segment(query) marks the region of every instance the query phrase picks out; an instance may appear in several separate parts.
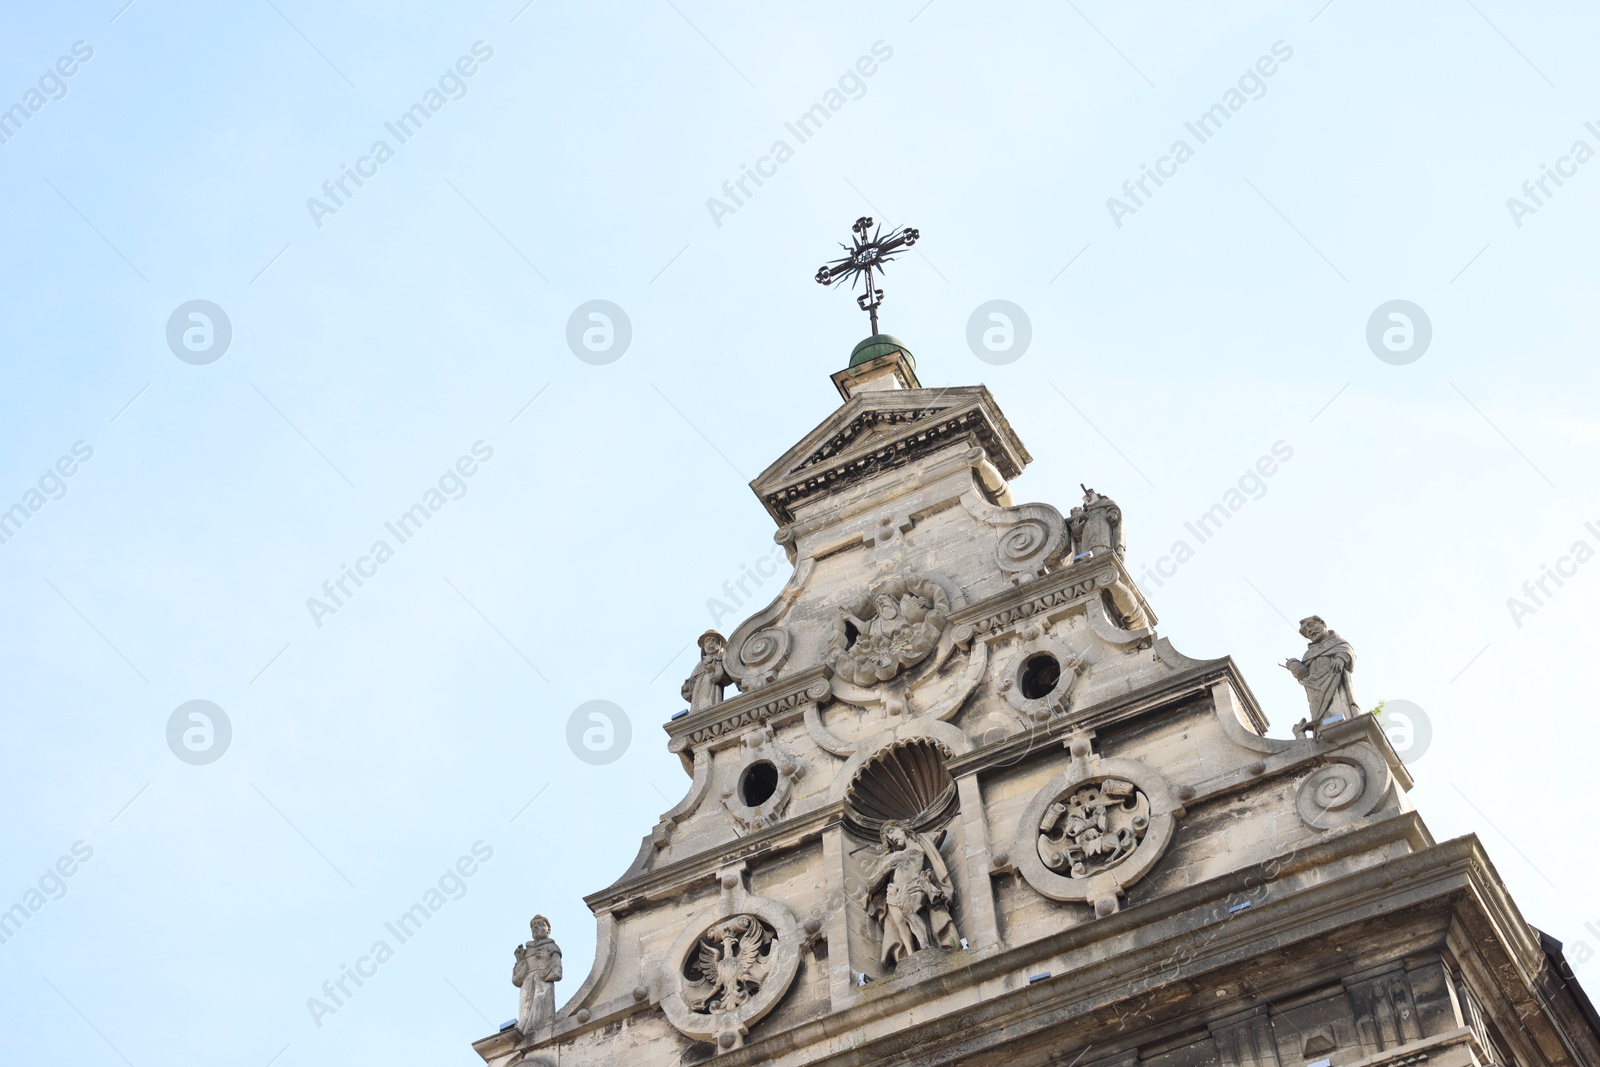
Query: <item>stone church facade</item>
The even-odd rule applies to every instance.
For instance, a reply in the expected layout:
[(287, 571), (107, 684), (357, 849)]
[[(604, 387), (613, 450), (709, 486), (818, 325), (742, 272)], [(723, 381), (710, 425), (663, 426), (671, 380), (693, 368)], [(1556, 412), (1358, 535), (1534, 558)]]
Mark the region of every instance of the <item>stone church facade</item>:
[(1009, 487), (1031, 458), (985, 387), (922, 388), (905, 347), (883, 334), (864, 341), (835, 381), (844, 403), (752, 483), (794, 568), (778, 597), (727, 635), (707, 634), (684, 694), (691, 706), (664, 726), (690, 780), (683, 799), (662, 815), (619, 880), (586, 899), (599, 925), (594, 968), (559, 1009), (550, 989), (561, 962), (546, 923), (516, 955), (523, 1006), (518, 1022), (473, 1044), (490, 1067), (959, 1064), (968, 1067), (1352, 1067), (1370, 1065), (1600, 1066), (1600, 1021), (1552, 941), (1524, 920), (1475, 836), (1438, 843), (1406, 798), (1412, 780), (1372, 715), (1317, 708), (1318, 692), (1349, 701), (1347, 644), (1313, 628), (1307, 684), (1314, 712), (1297, 740), (1268, 739), (1264, 714), (1231, 659), (1191, 660), (1155, 631), (1156, 618), (1124, 565), (1121, 510), (1093, 489), (1070, 511), (1013, 500)]

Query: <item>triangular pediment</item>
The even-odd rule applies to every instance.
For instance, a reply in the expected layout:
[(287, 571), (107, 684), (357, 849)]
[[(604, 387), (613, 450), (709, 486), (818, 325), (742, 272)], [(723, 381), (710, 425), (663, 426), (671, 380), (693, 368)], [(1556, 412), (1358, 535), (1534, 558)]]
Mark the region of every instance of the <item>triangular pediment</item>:
[(796, 471), (860, 450), (868, 450), (894, 436), (899, 428), (937, 414), (942, 408), (919, 408), (901, 412), (886, 412), (879, 410), (868, 410), (860, 413), (798, 464)]
[(1031, 459), (986, 387), (980, 385), (934, 389), (898, 389), (864, 392), (850, 398), (749, 484), (780, 525), (793, 520), (793, 506), (817, 493), (844, 488), (889, 467), (896, 466), (958, 440), (968, 439), (985, 450), (1004, 478), (1015, 478)]

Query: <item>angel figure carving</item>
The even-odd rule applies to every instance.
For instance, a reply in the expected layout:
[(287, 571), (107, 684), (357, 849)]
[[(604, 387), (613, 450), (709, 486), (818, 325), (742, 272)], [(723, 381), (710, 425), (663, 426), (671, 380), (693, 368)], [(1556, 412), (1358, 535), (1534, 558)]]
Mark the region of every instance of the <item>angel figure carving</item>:
[(870, 866), (866, 880), (870, 913), (882, 930), (881, 962), (894, 963), (919, 950), (937, 947), (953, 949), (960, 947), (960, 938), (951, 914), (954, 890), (948, 869), (934, 839), (899, 820), (887, 820), (880, 829), (880, 852)]
[(904, 669), (919, 663), (935, 649), (948, 623), (949, 598), (942, 587), (932, 580), (910, 576), (896, 576), (876, 586), (862, 602), (840, 610), (833, 639), (824, 658), (836, 675), (856, 685), (870, 685), (892, 679)]
[(758, 993), (768, 974), (768, 961), (774, 935), (762, 921), (751, 915), (741, 915), (717, 924), (701, 937), (696, 950), (685, 965), (684, 1002), (691, 1010), (705, 1014), (717, 1014), (735, 1011)]

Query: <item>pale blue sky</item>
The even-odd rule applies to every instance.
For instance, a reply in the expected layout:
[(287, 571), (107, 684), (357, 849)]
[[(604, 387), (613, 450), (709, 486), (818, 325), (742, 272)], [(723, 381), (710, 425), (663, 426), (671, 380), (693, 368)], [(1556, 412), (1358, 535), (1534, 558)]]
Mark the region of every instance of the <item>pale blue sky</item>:
[[(1517, 621), (1506, 602), (1582, 541), (1600, 549), (1594, 335), (1600, 160), (1577, 165), (1518, 226), (1506, 204), (1600, 125), (1593, 7), (1473, 2), (974, 5), (951, 0), (770, 6), (701, 1), (330, 7), (291, 0), (214, 5), (114, 1), (14, 8), (0, 37), (0, 105), (28, 113), (0, 150), (7, 355), (0, 397), (0, 510), (22, 503), (27, 520), (0, 548), (2, 907), (63, 886), (0, 949), (0, 1060), (313, 1065), (477, 1062), (468, 1044), (515, 1014), (510, 950), (541, 910), (567, 953), (563, 1001), (587, 973), (594, 927), (580, 897), (613, 881), (687, 781), (660, 733), (722, 585), (772, 553), (772, 524), (744, 484), (836, 406), (829, 378), (867, 329), (849, 297), (811, 282), (859, 214), (921, 228), (923, 241), (888, 272), (883, 324), (915, 351), (926, 385), (987, 383), (1036, 459), (1016, 495), (1069, 508), (1085, 481), (1124, 506), (1131, 566), (1153, 565), (1279, 441), (1292, 451), (1260, 493), (1150, 594), (1164, 635), (1190, 656), (1235, 655), (1282, 737), (1305, 709), (1279, 662), (1304, 646), (1286, 620), (1319, 612), (1359, 650), (1358, 697), (1416, 702), (1433, 722), (1413, 798), (1440, 839), (1479, 831), (1530, 922), (1600, 951), (1597, 863), (1571, 831), (1595, 818), (1592, 651), (1600, 562), (1588, 561)], [(478, 843), (493, 856), (319, 1028), (305, 1004)], [(306, 605), (481, 441), (489, 451), (450, 500), (319, 627)], [(612, 700), (630, 717), (632, 744), (615, 763), (588, 765), (567, 749), (568, 716), (587, 700)], [(1422, 359), (1391, 366), (1367, 348), (1368, 316), (1395, 298), (1420, 305), (1434, 332)], [(594, 298), (625, 309), (633, 339), (620, 360), (592, 366), (566, 347), (568, 316)], [(982, 363), (966, 345), (968, 317), (992, 298), (1024, 308), (1033, 342), (1013, 364)], [(167, 748), (168, 717), (192, 699), (224, 708), (233, 736), (220, 761), (190, 766)], [(168, 318), (192, 299), (221, 306), (233, 331), (222, 359), (196, 366), (167, 348)], [(1185, 130), (1275, 49), (1285, 57), (1204, 145)], [(785, 130), (877, 46), (882, 57), (805, 144)], [(1106, 204), (1182, 138), (1194, 154), (1119, 221)], [(783, 138), (793, 153), (729, 215), (706, 205)], [(437, 112), (403, 145), (385, 128), (444, 79)], [(317, 222), (306, 200), (359, 164), (370, 176)], [(380, 138), (393, 158), (361, 164)]]

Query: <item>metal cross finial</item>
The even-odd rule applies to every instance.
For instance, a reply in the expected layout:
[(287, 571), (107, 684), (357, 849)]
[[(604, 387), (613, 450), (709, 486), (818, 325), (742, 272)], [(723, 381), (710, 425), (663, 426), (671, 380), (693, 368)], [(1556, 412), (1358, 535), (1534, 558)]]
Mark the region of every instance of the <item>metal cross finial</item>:
[(848, 277), (853, 289), (856, 278), (864, 275), (866, 291), (857, 298), (858, 306), (870, 315), (872, 333), (875, 337), (879, 332), (877, 310), (883, 301), (883, 290), (874, 288), (873, 270), (882, 272), (886, 263), (895, 257), (891, 254), (914, 244), (921, 236), (916, 228), (901, 228), (884, 235), (880, 227), (868, 238), (868, 233), (874, 226), (873, 218), (861, 217), (852, 227), (855, 236), (852, 244), (841, 244), (847, 255), (820, 268), (815, 276), (817, 282), (827, 286)]

